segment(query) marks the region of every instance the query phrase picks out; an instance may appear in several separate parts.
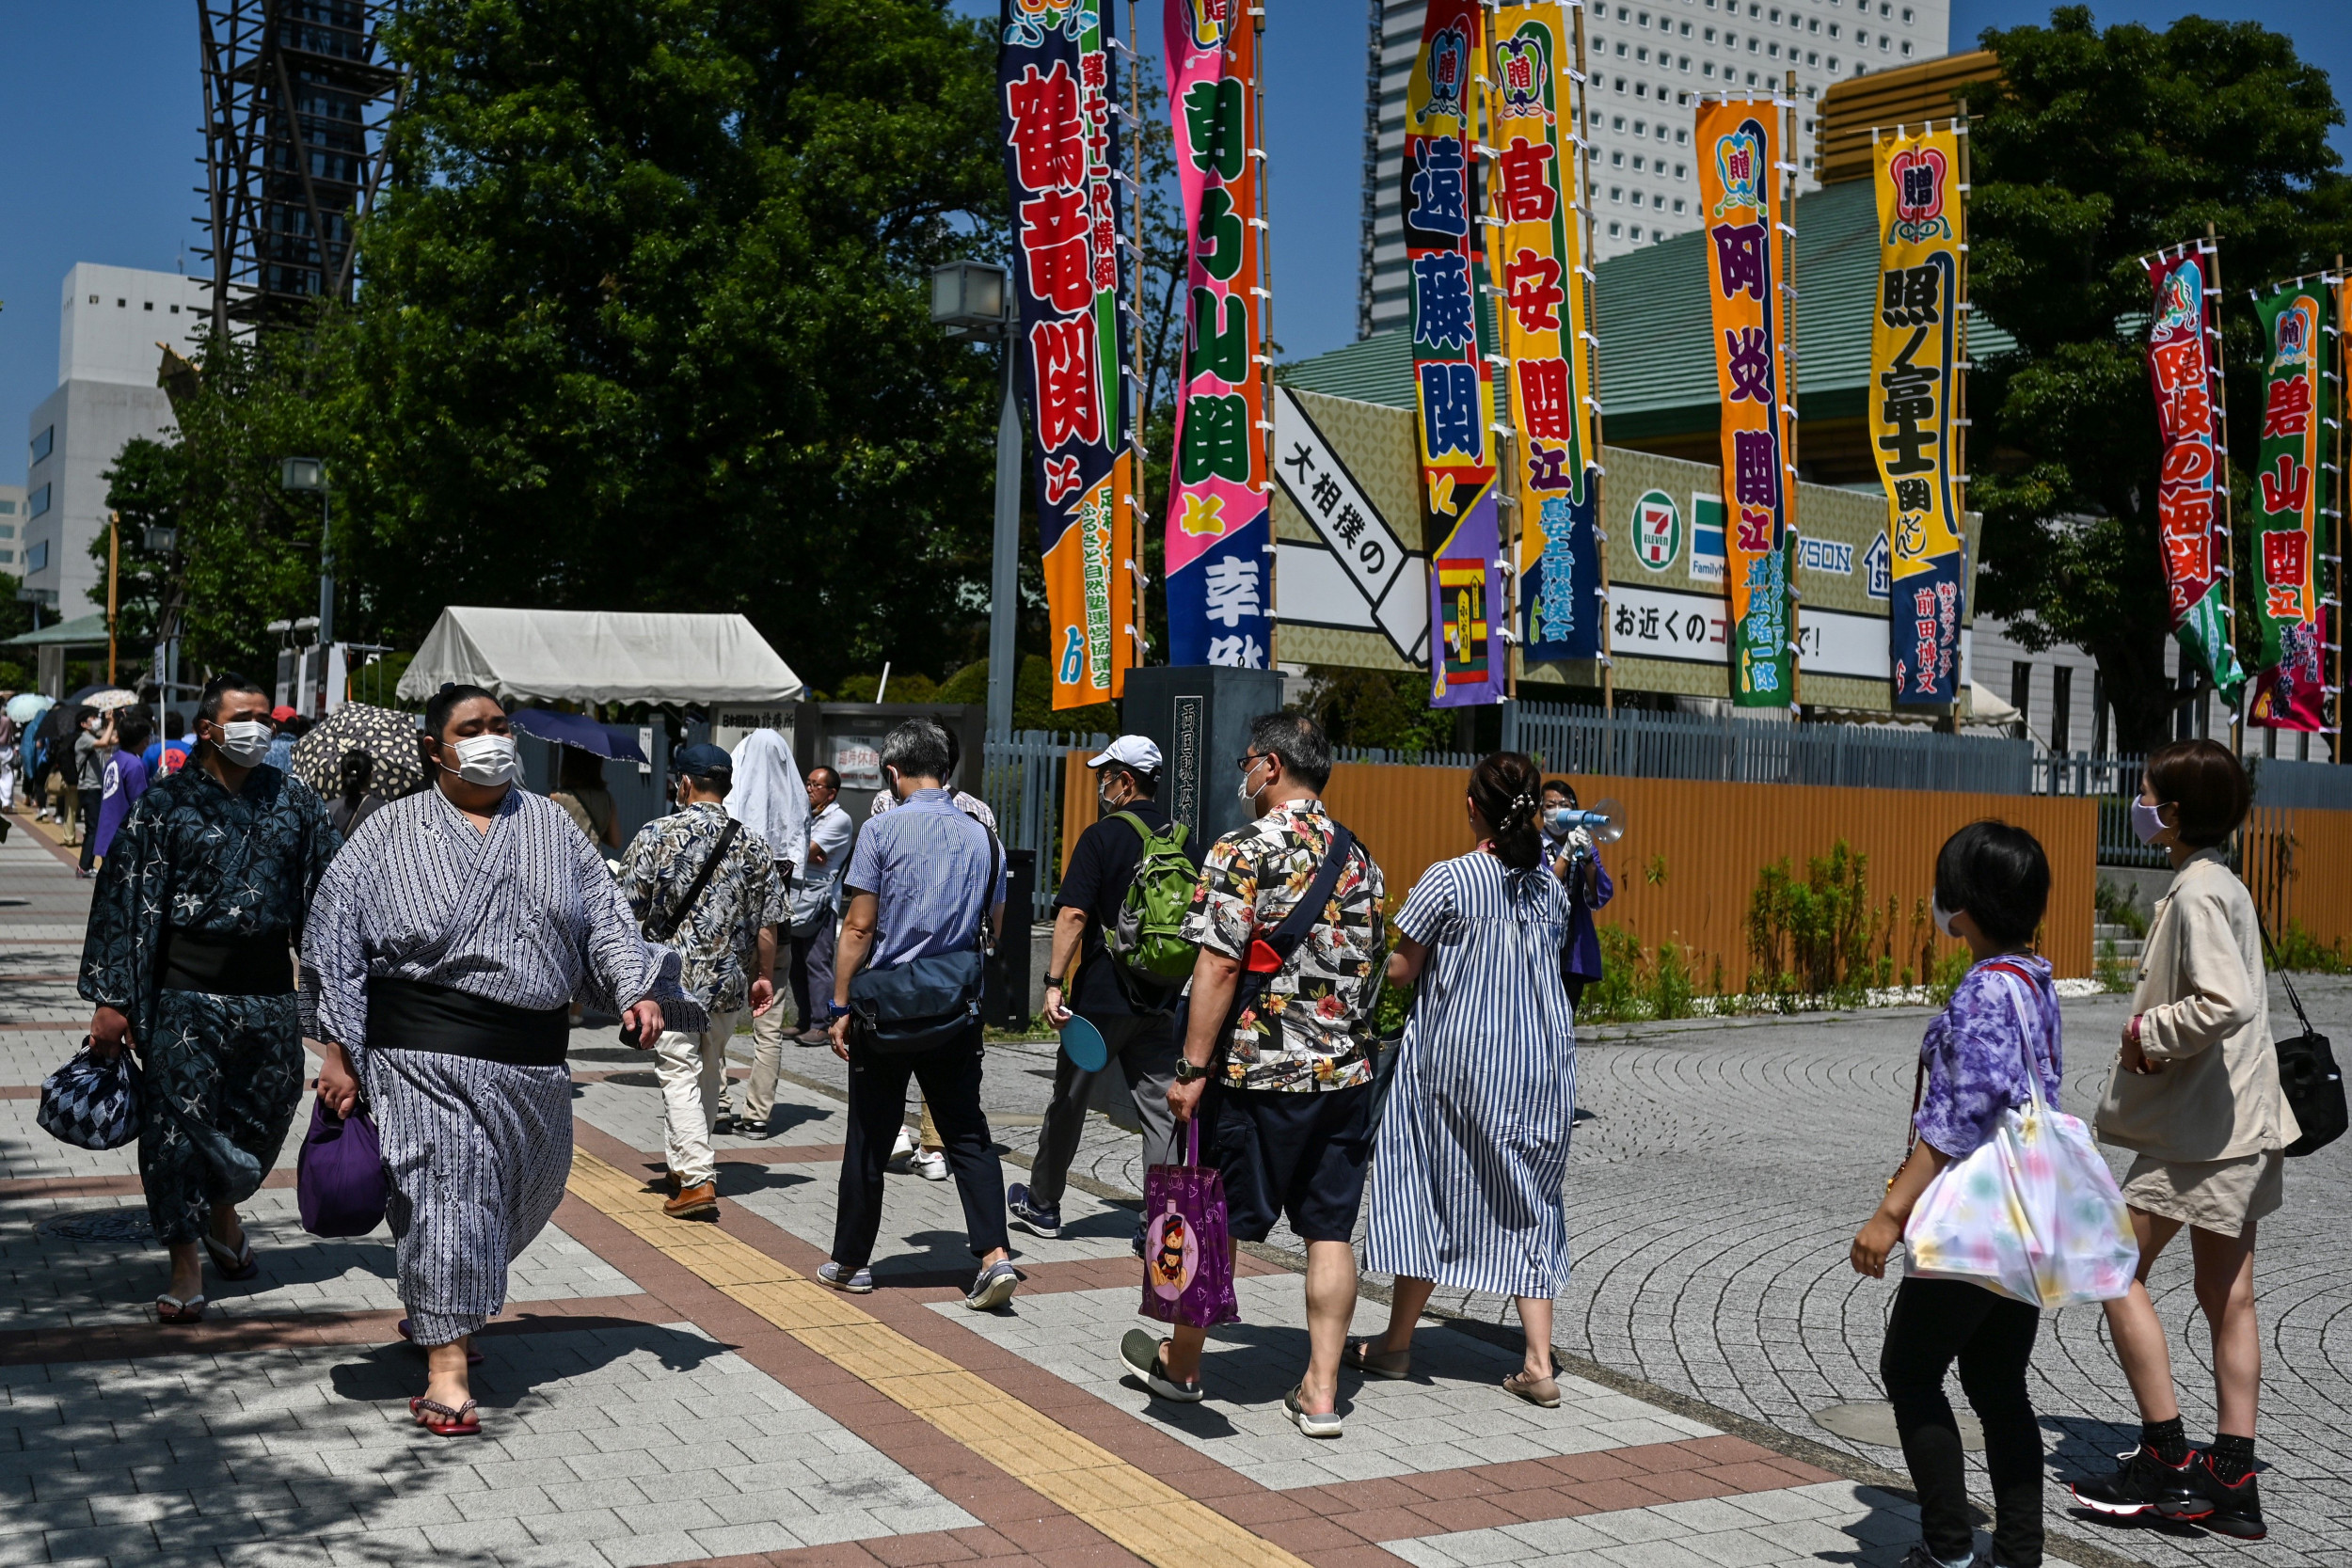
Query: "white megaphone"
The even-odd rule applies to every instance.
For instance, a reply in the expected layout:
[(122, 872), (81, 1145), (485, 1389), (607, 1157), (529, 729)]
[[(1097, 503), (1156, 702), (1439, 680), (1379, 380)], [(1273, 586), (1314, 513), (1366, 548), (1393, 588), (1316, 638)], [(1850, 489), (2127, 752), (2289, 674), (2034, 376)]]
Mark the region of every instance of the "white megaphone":
[(1588, 810), (1569, 810), (1565, 815), (1565, 827), (1569, 832), (1581, 828), (1586, 831), (1596, 844), (1613, 844), (1621, 839), (1626, 830), (1626, 811), (1622, 803), (1612, 798), (1604, 798)]

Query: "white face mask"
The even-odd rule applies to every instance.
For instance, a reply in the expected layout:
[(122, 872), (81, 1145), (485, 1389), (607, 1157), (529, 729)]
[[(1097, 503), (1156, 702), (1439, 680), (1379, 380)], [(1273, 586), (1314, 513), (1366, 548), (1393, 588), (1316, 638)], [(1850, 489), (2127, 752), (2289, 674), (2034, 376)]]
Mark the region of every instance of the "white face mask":
[(1254, 806), (1263, 787), (1253, 788), (1250, 782), (1258, 773), (1265, 758), (1260, 758), (1246, 768), (1236, 791), (1239, 799)]
[(220, 726), (222, 738), (217, 742), (218, 751), (234, 767), (251, 767), (257, 765), (266, 753), (273, 736), (272, 725), (257, 721), (238, 721)]
[(519, 759), (516, 744), (510, 735), (485, 734), (460, 739), (445, 747), (457, 757), (458, 767), (452, 770), (468, 783), (487, 786), (512, 783), (519, 773)]
[(1953, 927), (1952, 922), (1956, 912), (1944, 909), (1939, 898), (1931, 902), (1931, 915), (1935, 927), (1947, 937), (1956, 938), (1960, 935)]

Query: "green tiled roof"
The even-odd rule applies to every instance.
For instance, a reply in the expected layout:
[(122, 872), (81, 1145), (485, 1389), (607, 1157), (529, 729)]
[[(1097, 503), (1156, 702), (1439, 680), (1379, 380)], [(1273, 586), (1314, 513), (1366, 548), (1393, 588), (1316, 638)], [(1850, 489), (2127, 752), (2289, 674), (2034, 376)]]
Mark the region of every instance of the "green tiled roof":
[[(1719, 399), (1712, 354), (1703, 230), (1690, 231), (1604, 261), (1595, 269), (1600, 350), (1599, 390), (1609, 439), (1620, 442), (1713, 427)], [(1870, 333), (1877, 305), (1879, 251), (1872, 183), (1862, 179), (1831, 185), (1797, 199), (1798, 384), (1802, 417), (1819, 419), (1861, 418), (1869, 376)], [(1406, 409), (1414, 404), (1408, 333), (1393, 328), (1328, 353), (1278, 368), (1277, 380), (1301, 389)], [(1971, 325), (1971, 353), (1980, 358), (2013, 347), (2008, 336), (1980, 317)]]

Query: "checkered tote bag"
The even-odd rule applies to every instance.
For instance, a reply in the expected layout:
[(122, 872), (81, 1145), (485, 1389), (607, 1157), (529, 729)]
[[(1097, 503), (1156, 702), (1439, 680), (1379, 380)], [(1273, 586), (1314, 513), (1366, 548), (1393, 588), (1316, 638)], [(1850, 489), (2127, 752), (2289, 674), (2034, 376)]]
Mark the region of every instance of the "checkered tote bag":
[(81, 1051), (43, 1081), (37, 1116), (39, 1126), (66, 1144), (95, 1150), (114, 1149), (134, 1141), (138, 1132), (138, 1072), (126, 1049), (108, 1064), (95, 1060), (87, 1036)]

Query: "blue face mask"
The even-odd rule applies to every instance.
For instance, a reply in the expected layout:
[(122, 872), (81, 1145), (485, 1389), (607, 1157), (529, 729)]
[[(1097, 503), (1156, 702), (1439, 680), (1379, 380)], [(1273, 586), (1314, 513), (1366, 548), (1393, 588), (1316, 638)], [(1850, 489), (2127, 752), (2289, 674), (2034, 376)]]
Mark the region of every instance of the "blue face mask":
[(2131, 823), (2136, 836), (2142, 845), (2150, 845), (2169, 828), (2162, 818), (2160, 807), (2147, 804), (2142, 800), (2135, 800), (2130, 806)]

